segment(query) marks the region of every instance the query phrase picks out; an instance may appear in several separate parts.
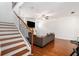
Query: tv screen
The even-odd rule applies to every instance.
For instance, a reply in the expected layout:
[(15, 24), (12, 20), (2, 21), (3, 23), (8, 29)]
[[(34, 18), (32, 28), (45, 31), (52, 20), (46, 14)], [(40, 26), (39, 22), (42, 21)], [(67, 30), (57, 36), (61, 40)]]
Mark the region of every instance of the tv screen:
[(35, 28), (35, 22), (29, 21), (27, 21), (27, 23), (28, 27)]

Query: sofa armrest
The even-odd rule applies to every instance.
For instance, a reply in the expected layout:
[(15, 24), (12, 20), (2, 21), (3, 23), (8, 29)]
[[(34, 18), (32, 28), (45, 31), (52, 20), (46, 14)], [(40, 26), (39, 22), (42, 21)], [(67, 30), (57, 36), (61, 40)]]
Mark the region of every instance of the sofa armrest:
[(50, 41), (54, 40), (55, 36), (56, 35), (51, 33), (49, 34), (48, 34), (44, 37), (38, 37), (36, 36), (34, 40), (34, 44), (38, 46), (42, 47), (49, 43)]

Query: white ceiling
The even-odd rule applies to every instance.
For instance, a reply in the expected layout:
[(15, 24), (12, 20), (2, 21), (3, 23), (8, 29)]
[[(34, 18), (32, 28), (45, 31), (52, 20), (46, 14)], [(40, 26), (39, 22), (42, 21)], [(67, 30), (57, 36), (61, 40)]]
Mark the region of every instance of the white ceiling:
[[(38, 17), (44, 14), (45, 15), (50, 16), (54, 18), (56, 18), (61, 17), (74, 15), (75, 16), (79, 16), (79, 2), (26, 2), (21, 6), (22, 10), (21, 8), (22, 12), (21, 12), (23, 16), (30, 17)], [(71, 12), (76, 12), (73, 14), (71, 14)]]

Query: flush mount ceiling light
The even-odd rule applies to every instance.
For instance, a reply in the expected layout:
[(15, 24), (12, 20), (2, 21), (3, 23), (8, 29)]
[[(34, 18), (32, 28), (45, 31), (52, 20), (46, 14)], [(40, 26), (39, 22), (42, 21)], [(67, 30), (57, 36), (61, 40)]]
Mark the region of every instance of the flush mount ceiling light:
[(34, 6), (31, 6), (30, 9), (34, 9)]
[(53, 15), (50, 14), (41, 14), (37, 17), (43, 19), (48, 20), (50, 16), (51, 17)]
[(41, 20), (49, 20), (55, 16), (56, 14), (57, 13), (50, 11), (52, 10), (45, 10), (45, 11), (38, 13), (34, 14), (36, 15), (35, 18)]
[(74, 14), (76, 12), (72, 11), (71, 14)]
[(50, 16), (46, 15), (42, 15), (42, 18), (46, 19), (47, 21)]
[(41, 14), (43, 15), (40, 15), (36, 18), (39, 19), (48, 20), (50, 16), (45, 14)]

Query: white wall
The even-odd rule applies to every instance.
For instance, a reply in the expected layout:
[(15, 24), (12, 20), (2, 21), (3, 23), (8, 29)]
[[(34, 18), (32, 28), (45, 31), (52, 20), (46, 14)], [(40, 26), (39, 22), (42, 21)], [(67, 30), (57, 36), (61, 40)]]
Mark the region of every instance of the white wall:
[(36, 22), (36, 26), (35, 26), (37, 31), (37, 35), (40, 36), (44, 36), (48, 33), (55, 32), (55, 26), (56, 28), (55, 23), (55, 21), (51, 20), (37, 20)]
[(15, 17), (12, 11), (12, 6), (11, 2), (0, 2), (0, 21), (9, 22), (15, 22)]
[(79, 32), (79, 18), (74, 16), (66, 16), (68, 17), (64, 17), (56, 19), (52, 19), (48, 21), (43, 21), (39, 22), (38, 20), (38, 23), (36, 27), (37, 31), (37, 35), (42, 36), (43, 34), (43, 36), (47, 34), (45, 33), (49, 33), (52, 32), (53, 33), (54, 32), (57, 38), (61, 38), (70, 40), (74, 39), (72, 40), (76, 40), (76, 33)]
[(79, 32), (79, 19), (78, 17), (77, 24), (77, 28), (76, 26), (77, 29), (78, 34)]
[(56, 37), (67, 39), (71, 39), (70, 40), (72, 39), (75, 40), (76, 38), (75, 39), (76, 28), (77, 24), (76, 24), (78, 19), (77, 18), (73, 16), (68, 16), (70, 17), (64, 17), (56, 20), (58, 20), (56, 23), (57, 30), (55, 31), (56, 35)]

